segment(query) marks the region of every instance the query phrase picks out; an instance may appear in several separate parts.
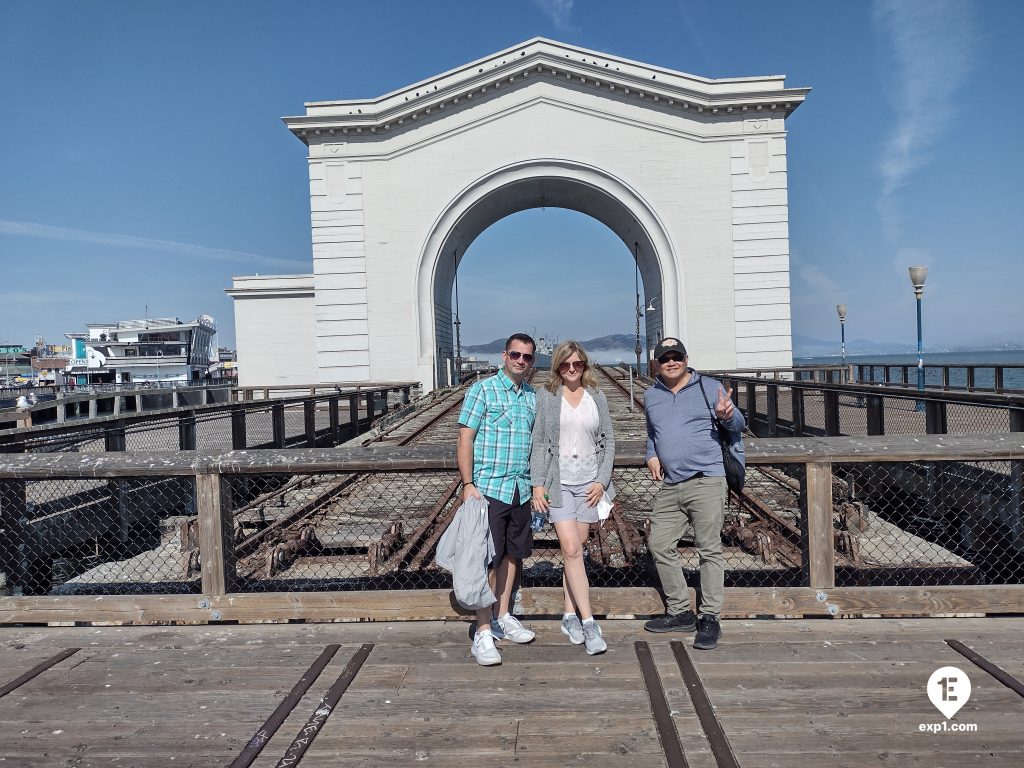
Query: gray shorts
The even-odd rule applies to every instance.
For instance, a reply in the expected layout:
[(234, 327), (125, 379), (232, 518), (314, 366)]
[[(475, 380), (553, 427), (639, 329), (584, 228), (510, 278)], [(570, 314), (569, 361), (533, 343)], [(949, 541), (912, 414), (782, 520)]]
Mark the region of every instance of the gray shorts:
[(591, 507), (586, 504), (586, 491), (593, 483), (588, 483), (580, 485), (561, 485), (562, 506), (557, 507), (552, 504), (550, 506), (549, 518), (552, 523), (574, 520), (583, 523), (594, 523), (598, 522), (597, 506)]

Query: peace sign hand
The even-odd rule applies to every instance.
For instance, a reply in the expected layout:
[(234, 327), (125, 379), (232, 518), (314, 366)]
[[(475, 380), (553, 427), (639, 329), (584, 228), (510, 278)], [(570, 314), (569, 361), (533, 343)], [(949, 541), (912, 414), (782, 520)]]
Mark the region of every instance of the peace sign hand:
[(718, 397), (715, 408), (716, 414), (720, 420), (727, 421), (731, 419), (734, 411), (734, 405), (731, 399), (732, 391), (731, 386), (727, 391), (719, 387)]

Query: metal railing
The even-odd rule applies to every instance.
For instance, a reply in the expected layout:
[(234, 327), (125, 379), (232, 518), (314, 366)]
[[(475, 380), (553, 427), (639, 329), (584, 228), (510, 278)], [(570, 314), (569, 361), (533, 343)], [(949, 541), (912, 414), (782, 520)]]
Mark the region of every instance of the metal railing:
[[(956, 390), (1002, 392), (1024, 392), (1024, 365), (980, 364), (924, 364), (926, 388), (939, 388), (945, 390)], [(856, 381), (860, 383), (900, 386), (913, 386), (916, 381), (916, 366), (911, 364), (856, 364)]]
[(81, 422), (0, 431), (0, 453), (26, 453), (195, 450), (237, 450), (257, 448), (281, 448), (294, 446), (321, 447), (337, 445), (367, 430), (372, 421), (396, 407), (407, 405), (412, 397), (410, 384), (359, 390), (330, 390), (331, 394), (156, 410), (141, 414), (108, 416)]
[(750, 430), (758, 437), (801, 436), (962, 434), (992, 432), (1024, 432), (1024, 396), (1008, 394), (925, 391), (857, 385), (824, 385), (793, 381), (777, 381), (726, 375), (720, 375), (723, 381), (731, 383), (735, 402), (745, 412)]

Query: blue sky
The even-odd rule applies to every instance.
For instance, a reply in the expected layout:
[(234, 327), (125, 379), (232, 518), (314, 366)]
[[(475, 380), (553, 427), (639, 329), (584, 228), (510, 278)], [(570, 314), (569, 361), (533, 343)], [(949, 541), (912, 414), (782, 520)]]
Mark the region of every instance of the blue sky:
[[(931, 268), (925, 295), (925, 341), (930, 347), (1024, 339), (1024, 146), (1023, 142), (1024, 4), (1013, 0), (890, 2), (620, 2), (553, 0), (437, 2), (61, 2), (5, 0), (0, 9), (0, 340), (30, 344), (40, 332), (51, 343), (91, 322), (153, 316), (215, 315), (224, 345), (234, 342), (232, 301), (223, 294), (233, 275), (310, 272), (311, 252), (305, 147), (280, 123), (279, 116), (301, 114), (304, 101), (373, 97), (538, 35), (707, 77), (786, 74), (788, 85), (814, 88), (788, 122), (793, 332), (822, 339), (837, 336), (836, 303), (848, 303), (847, 337), (914, 343), (914, 303), (906, 267), (919, 262)], [(486, 342), (523, 326), (563, 338), (633, 332), (633, 273), (629, 252), (601, 225), (577, 213), (548, 209), (515, 214), (484, 232), (467, 253), (459, 274), (464, 343)], [(501, 292), (495, 265), (512, 254), (523, 259), (526, 290)], [(558, 258), (566, 264), (566, 280), (544, 280), (545, 267)]]

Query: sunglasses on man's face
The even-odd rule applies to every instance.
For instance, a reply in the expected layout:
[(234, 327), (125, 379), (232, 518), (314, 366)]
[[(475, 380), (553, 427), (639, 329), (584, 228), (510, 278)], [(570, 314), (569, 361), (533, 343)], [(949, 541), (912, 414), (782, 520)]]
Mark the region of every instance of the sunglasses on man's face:
[(527, 364), (532, 364), (534, 360), (534, 355), (529, 353), (524, 353), (517, 351), (506, 351), (506, 355), (513, 361), (517, 361), (521, 358)]
[(683, 362), (684, 357), (674, 354), (670, 355), (665, 355), (657, 359), (660, 364), (665, 364), (671, 362), (675, 362), (679, 363)]
[(558, 368), (559, 372), (564, 373), (569, 372), (570, 370), (574, 371), (579, 370), (581, 371), (585, 369), (587, 364), (581, 361), (576, 361), (568, 362), (569, 361), (560, 363)]

